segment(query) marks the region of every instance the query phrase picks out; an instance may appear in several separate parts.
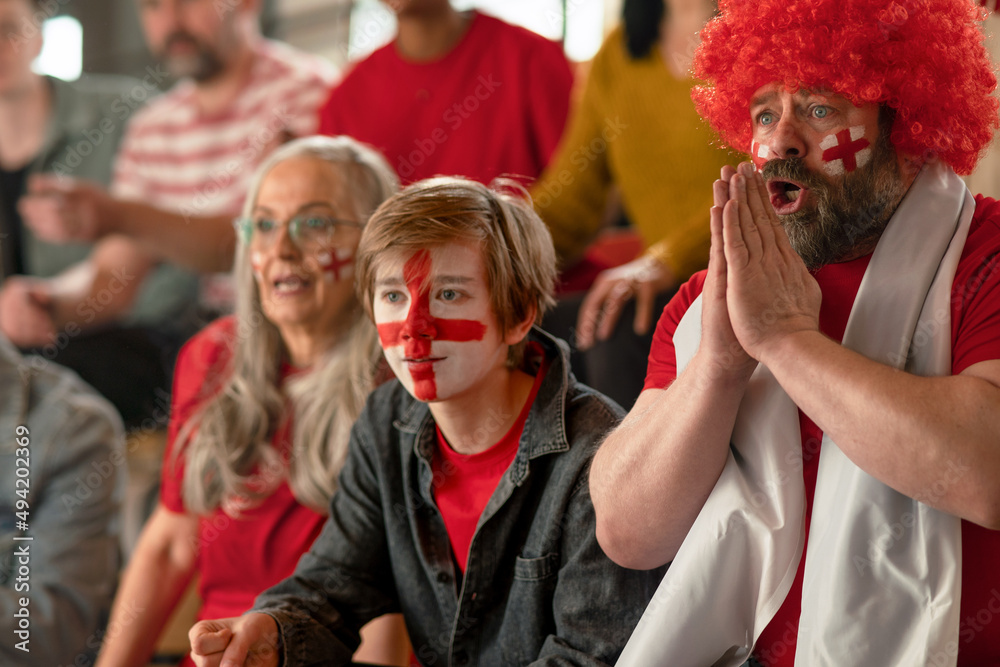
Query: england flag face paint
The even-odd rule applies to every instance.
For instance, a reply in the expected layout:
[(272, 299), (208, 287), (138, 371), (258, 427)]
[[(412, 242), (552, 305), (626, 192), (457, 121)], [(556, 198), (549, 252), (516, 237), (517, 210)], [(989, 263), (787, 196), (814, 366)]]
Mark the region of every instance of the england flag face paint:
[(343, 192), (340, 171), (326, 161), (311, 157), (296, 157), (277, 163), (261, 182), (251, 216), (255, 220), (281, 221), (273, 231), (275, 236), (267, 243), (255, 243), (252, 235), (248, 242), (249, 262), (265, 317), (277, 327), (283, 336), (307, 334), (327, 338), (342, 327), (347, 313), (357, 307), (353, 286), (354, 257), (356, 242), (347, 247), (314, 247), (305, 251), (291, 238), (287, 221), (310, 214), (342, 218), (354, 207), (337, 194)]
[(846, 173), (850, 173), (863, 166), (871, 159), (872, 151), (870, 142), (865, 138), (866, 128), (862, 125), (857, 125), (828, 135), (821, 140), (819, 145), (822, 150), (823, 169), (829, 176), (839, 176)]
[(498, 375), (506, 372), (507, 345), (504, 341), (491, 306), (482, 254), (478, 245), (456, 242), (431, 250), (421, 250), (414, 253), (399, 266), (389, 266), (377, 272), (373, 308), (374, 317), (386, 358), (396, 376), (413, 396), (422, 401), (442, 401), (471, 395), (495, 382)]
[(329, 282), (335, 282), (354, 279), (354, 267), (355, 253), (353, 248), (331, 248), (317, 253), (317, 260), (325, 275), (325, 279)]
[(758, 143), (757, 141), (751, 141), (751, 160), (757, 169), (761, 169), (766, 162), (771, 159), (771, 153), (769, 147), (765, 144)]

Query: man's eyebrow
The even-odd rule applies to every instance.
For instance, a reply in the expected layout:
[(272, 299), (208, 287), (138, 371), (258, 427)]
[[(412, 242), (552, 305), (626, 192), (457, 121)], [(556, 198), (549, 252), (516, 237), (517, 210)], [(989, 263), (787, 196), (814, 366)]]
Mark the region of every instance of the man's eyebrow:
[(772, 92), (765, 93), (759, 96), (752, 98), (750, 102), (750, 106), (751, 108), (767, 104), (773, 100), (779, 94), (775, 91), (770, 91)]

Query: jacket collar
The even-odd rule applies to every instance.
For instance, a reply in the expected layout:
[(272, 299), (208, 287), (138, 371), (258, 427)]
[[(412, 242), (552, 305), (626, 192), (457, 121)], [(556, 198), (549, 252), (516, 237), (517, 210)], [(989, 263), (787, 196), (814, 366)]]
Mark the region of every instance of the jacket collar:
[[(516, 482), (527, 474), (528, 461), (543, 455), (569, 450), (569, 444), (565, 431), (565, 404), (570, 381), (569, 360), (569, 349), (565, 342), (554, 337), (535, 326), (530, 331), (527, 341), (537, 343), (542, 349), (548, 368), (526, 422), (523, 432), (531, 434), (528, 438), (522, 437), (517, 455), (511, 468)], [(428, 405), (407, 395), (405, 400), (403, 414), (394, 424), (402, 433), (418, 435), (414, 443), (414, 453), (419, 457), (429, 461), (432, 457), (435, 444), (432, 427), (433, 421)]]

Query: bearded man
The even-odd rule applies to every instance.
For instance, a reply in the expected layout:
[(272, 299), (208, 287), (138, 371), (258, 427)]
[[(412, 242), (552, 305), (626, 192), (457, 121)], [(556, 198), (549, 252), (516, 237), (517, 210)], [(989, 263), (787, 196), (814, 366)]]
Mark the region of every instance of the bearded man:
[[(323, 60), (260, 37), (260, 0), (145, 0), (137, 4), (147, 44), (160, 64), (143, 83), (110, 104), (110, 114), (127, 114), (131, 108), (143, 106), (131, 117), (115, 162), (110, 188), (75, 178), (86, 174), (63, 168), (32, 176), (17, 208), (33, 235), (50, 243), (93, 242), (92, 250), (81, 262), (47, 278), (0, 295), (0, 316), (4, 333), (20, 348), (44, 350), (45, 357), (73, 369), (117, 404), (130, 427), (150, 422), (169, 386), (171, 361), (180, 343), (207, 318), (231, 308), (232, 291), (227, 274), (198, 277), (177, 267), (207, 272), (229, 270), (235, 241), (231, 220), (238, 213), (254, 170), (273, 148), (292, 136), (312, 134), (316, 128), (315, 114), (333, 74)], [(142, 106), (149, 90), (168, 73), (179, 81), (165, 94)]]
[(984, 49), (976, 10), (965, 0), (824, 0), (740, 2), (720, 2), (720, 15), (705, 28), (694, 67), (705, 85), (693, 93), (700, 112), (729, 144), (753, 157), (715, 182), (710, 267), (683, 286), (658, 323), (644, 392), (622, 425), (605, 441), (595, 459), (590, 480), (600, 544), (613, 560), (630, 568), (672, 565), (620, 660), (625, 665), (738, 665), (749, 658), (763, 665), (996, 665), (1000, 659), (1000, 483), (1000, 203), (971, 195), (956, 174), (970, 172), (998, 126), (995, 77)]

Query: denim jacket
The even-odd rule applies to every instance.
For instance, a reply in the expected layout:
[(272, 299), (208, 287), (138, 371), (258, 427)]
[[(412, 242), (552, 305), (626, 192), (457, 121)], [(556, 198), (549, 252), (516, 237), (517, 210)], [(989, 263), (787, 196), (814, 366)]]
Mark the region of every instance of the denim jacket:
[(635, 571), (618, 567), (605, 556), (596, 540), (594, 514), (588, 487), (589, 464), (598, 444), (623, 415), (621, 409), (607, 398), (582, 385), (569, 374), (566, 345), (535, 328), (530, 338), (541, 344), (550, 365), (527, 419), (516, 455), (485, 508), (472, 541), (464, 578), (455, 562), (445, 526), (434, 499), (432, 462), (437, 439), (429, 406), (412, 398), (396, 380), (374, 391), (352, 432), (349, 455), (324, 529), (291, 577), (258, 596), (254, 610), (269, 613), (279, 624), (285, 666), (348, 664), (363, 623), (382, 614), (402, 611), (417, 658), (424, 666), (613, 665), (665, 571)]

